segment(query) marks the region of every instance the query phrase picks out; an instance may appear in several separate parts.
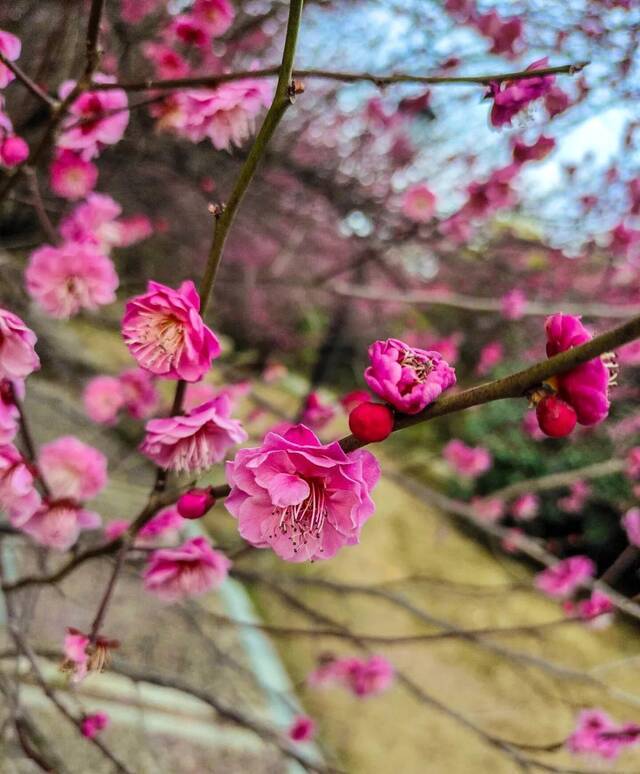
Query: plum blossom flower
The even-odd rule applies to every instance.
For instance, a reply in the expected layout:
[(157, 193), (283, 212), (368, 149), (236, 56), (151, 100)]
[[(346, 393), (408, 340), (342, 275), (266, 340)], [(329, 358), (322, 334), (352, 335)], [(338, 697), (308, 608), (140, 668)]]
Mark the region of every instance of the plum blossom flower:
[(526, 305), (527, 300), (525, 294), (520, 289), (513, 289), (504, 295), (501, 300), (501, 312), (503, 317), (508, 320), (517, 320), (522, 318)]
[(89, 244), (66, 243), (58, 247), (45, 245), (32, 252), (29, 258), (25, 274), (27, 291), (45, 313), (56, 318), (68, 318), (78, 313), (81, 309), (94, 310), (115, 300), (115, 292), (119, 283), (118, 277), (111, 260)]
[(164, 43), (156, 42), (146, 42), (142, 48), (144, 56), (153, 64), (156, 77), (163, 79), (170, 79), (186, 77), (189, 73), (189, 65), (185, 58), (183, 57), (170, 46)]
[(159, 538), (163, 542), (168, 542), (177, 539), (184, 522), (175, 505), (171, 505), (162, 509), (139, 530), (136, 539), (136, 545), (141, 546), (157, 545)]
[(587, 580), (594, 576), (596, 568), (592, 560), (586, 556), (575, 556), (562, 560), (538, 574), (535, 579), (535, 587), (549, 596), (562, 599), (569, 596)]
[(370, 389), (403, 413), (415, 414), (437, 399), (443, 391), (454, 385), (456, 381), (455, 371), (442, 357), (438, 352), (413, 348), (398, 339), (388, 339), (374, 342), (369, 348), (368, 352), (371, 364), (365, 371), (364, 377)]
[(204, 537), (195, 537), (176, 549), (160, 549), (152, 553), (144, 574), (145, 589), (167, 602), (175, 601), (190, 596), (198, 596), (214, 588), (218, 588), (227, 577), (231, 562), (223, 553), (212, 548)]
[(198, 18), (193, 14), (184, 13), (176, 16), (172, 19), (165, 31), (165, 36), (169, 42), (174, 43), (183, 44), (187, 46), (195, 46), (201, 49), (207, 49), (211, 44), (211, 34), (207, 26)]
[(150, 280), (146, 293), (129, 300), (126, 305), (122, 326), (122, 334), (126, 344), (141, 368), (164, 378), (181, 379), (190, 382), (199, 381), (208, 370), (212, 360), (220, 355), (221, 350), (219, 342), (215, 335), (204, 323), (200, 315), (200, 298), (192, 281), (184, 281), (177, 290)]
[(66, 498), (81, 501), (92, 499), (103, 489), (107, 482), (107, 459), (100, 451), (84, 443), (74, 436), (63, 436), (41, 447), (38, 457), (39, 466), (54, 497), (60, 499)]
[(316, 729), (315, 721), (307, 715), (297, 715), (286, 732), (290, 740), (294, 742), (305, 742), (309, 741), (314, 737)]
[(435, 196), (425, 184), (419, 184), (411, 187), (405, 193), (402, 203), (403, 213), (410, 219), (421, 224), (427, 222), (432, 218), (434, 213), (436, 200)]
[(125, 402), (124, 390), (119, 379), (111, 376), (98, 376), (91, 379), (87, 384), (83, 392), (83, 403), (88, 417), (97, 424), (112, 425), (116, 423), (118, 414)]
[(41, 498), (35, 487), (34, 477), (30, 468), (16, 447), (10, 444), (0, 446), (0, 507), (5, 510), (12, 524), (18, 528), (36, 512), (41, 504)]
[(628, 510), (624, 515), (622, 521), (622, 525), (626, 532), (630, 544), (640, 548), (640, 508), (634, 507)]
[(540, 498), (533, 493), (524, 493), (515, 500), (511, 506), (511, 512), (514, 518), (520, 521), (528, 521), (534, 519), (538, 514), (540, 506)]
[(330, 422), (336, 413), (335, 407), (328, 403), (323, 403), (317, 392), (311, 392), (307, 397), (302, 418), (302, 422), (313, 429), (320, 429)]
[(26, 378), (34, 371), (40, 369), (40, 360), (34, 349), (37, 338), (35, 334), (18, 316), (7, 310), (0, 308), (0, 379), (19, 380)]
[[(512, 118), (530, 103), (543, 96), (552, 89), (555, 80), (554, 76), (534, 76), (524, 79), (506, 82), (495, 82), (490, 84), (488, 94), (494, 100), (491, 112), (491, 124), (496, 127), (511, 123)], [(547, 67), (548, 63), (547, 57), (531, 63), (526, 69), (533, 71)]]
[(121, 0), (121, 9), (120, 13), (122, 20), (129, 24), (137, 24), (150, 14), (154, 12), (159, 6), (164, 5), (164, 0)]
[(198, 19), (208, 30), (211, 36), (218, 37), (224, 34), (230, 27), (233, 21), (235, 14), (233, 7), (228, 0), (196, 0), (193, 6), (192, 12), (194, 17)]
[(82, 158), (80, 154), (61, 148), (57, 153), (49, 169), (50, 179), (50, 186), (54, 193), (62, 198), (73, 201), (85, 198), (95, 187), (98, 177), (98, 169), (93, 163)]
[(455, 217), (483, 218), (500, 209), (511, 206), (516, 202), (516, 196), (511, 184), (519, 171), (519, 167), (516, 163), (494, 170), (486, 181), (474, 181), (467, 186), (468, 197), (467, 201), (460, 212)]
[(297, 425), (280, 434), (271, 431), (267, 434), (261, 447), (240, 450), (226, 468), (231, 491), (223, 504), (238, 521), (239, 532), (251, 545), (261, 548), (271, 547), (280, 558), (293, 562), (332, 558), (342, 546), (358, 544), (362, 526), (376, 509), (369, 495), (380, 475), (379, 464), (368, 451), (358, 450), (347, 455), (336, 442), (323, 445), (312, 431), (303, 425)]
[(557, 503), (559, 508), (568, 513), (578, 513), (583, 509), (584, 505), (591, 493), (591, 488), (589, 484), (583, 480), (579, 480), (570, 485), (569, 495), (559, 499)]
[(308, 675), (308, 682), (313, 688), (332, 683), (341, 684), (358, 697), (366, 697), (382, 693), (390, 687), (394, 678), (394, 668), (383, 656), (375, 655), (366, 660), (354, 657), (330, 659)]
[(96, 737), (100, 731), (104, 730), (109, 724), (110, 720), (108, 715), (104, 711), (84, 716), (80, 724), (81, 734), (86, 738), (92, 739)]
[(185, 415), (150, 420), (146, 426), (146, 435), (140, 447), (141, 451), (162, 468), (182, 472), (194, 472), (206, 470), (215, 463), (223, 460), (228, 449), (247, 440), (248, 436), (239, 421), (230, 418), (231, 403), (228, 397), (223, 395), (205, 403)]
[(90, 672), (101, 672), (110, 660), (111, 651), (118, 648), (120, 644), (118, 640), (107, 638), (103, 636), (98, 636), (93, 645), (88, 635), (75, 628), (68, 627), (65, 635), (63, 649), (65, 657), (60, 668), (63, 672), (71, 673), (71, 681), (79, 684)]
[[(608, 394), (610, 377), (607, 366), (601, 356), (575, 367), (568, 372), (556, 377), (559, 396), (575, 410), (578, 423), (589, 426), (599, 423), (607, 417), (609, 410)], [(546, 350), (549, 357), (591, 340), (592, 336), (582, 324), (579, 317), (570, 315), (556, 314), (547, 318), (545, 325), (547, 340)]]
[(523, 24), (519, 17), (502, 18), (496, 11), (493, 10), (485, 14), (480, 15), (474, 20), (474, 24), (481, 33), (492, 40), (492, 45), (489, 53), (498, 54), (504, 54), (509, 57), (514, 57), (518, 53), (517, 49), (521, 47), (522, 42)]
[(596, 589), (590, 596), (575, 603), (567, 600), (562, 607), (568, 615), (576, 616), (587, 623), (591, 628), (600, 629), (605, 628), (611, 623), (613, 618), (614, 606), (609, 597)]
[(459, 475), (471, 478), (475, 478), (481, 475), (490, 469), (493, 461), (491, 453), (484, 447), (475, 447), (469, 446), (459, 439), (453, 439), (445, 445), (443, 452), (443, 457), (454, 469)]
[(66, 551), (76, 543), (82, 530), (99, 528), (101, 524), (101, 518), (99, 514), (85, 509), (76, 502), (70, 499), (60, 499), (43, 503), (39, 509), (28, 518), (16, 518), (12, 520), (13, 525), (30, 536), (39, 544), (61, 551)]
[(5, 136), (0, 142), (0, 164), (7, 168), (13, 168), (23, 163), (29, 157), (29, 147), (26, 141), (20, 136), (14, 134), (9, 136)]
[(568, 750), (575, 754), (587, 754), (596, 755), (607, 760), (615, 759), (624, 748), (636, 744), (640, 739), (640, 726), (633, 723), (618, 725), (604, 711), (593, 709), (579, 712), (575, 729), (566, 742)]
[(513, 144), (512, 152), (514, 163), (523, 164), (529, 161), (540, 160), (546, 157), (555, 147), (556, 143), (554, 139), (541, 134), (533, 144), (528, 145), (520, 139), (516, 139)]
[(502, 343), (498, 341), (493, 341), (484, 346), (481, 350), (477, 366), (476, 367), (476, 373), (481, 376), (484, 376), (491, 372), (495, 366), (502, 362), (504, 355), (504, 349)]
[[(122, 88), (96, 91), (86, 91), (76, 98), (69, 107), (68, 114), (62, 125), (62, 130), (57, 142), (58, 146), (78, 153), (85, 159), (89, 160), (99, 155), (104, 147), (118, 142), (123, 136), (129, 121), (128, 100), (126, 92)], [(66, 99), (76, 86), (75, 81), (65, 81), (59, 89), (60, 99)], [(115, 83), (116, 77), (98, 73), (93, 76), (94, 83)]]
[(160, 398), (152, 376), (142, 369), (135, 368), (124, 371), (118, 378), (123, 395), (125, 409), (134, 419), (144, 419), (148, 417), (155, 411), (159, 404)]
[(0, 447), (12, 442), (18, 432), (19, 422), (19, 412), (14, 399), (14, 391), (16, 388), (10, 380), (4, 379), (0, 379)]
[(121, 206), (111, 197), (105, 194), (93, 192), (88, 195), (86, 200), (79, 204), (61, 223), (60, 232), (62, 237), (69, 242), (94, 244), (101, 252), (109, 254), (113, 247), (124, 247), (148, 237), (151, 233), (151, 226), (147, 217), (140, 215), (125, 219), (118, 219), (122, 212)]
[[(4, 30), (0, 30), (0, 51), (6, 59), (12, 62), (16, 61), (20, 57), (21, 51), (21, 42), (18, 37)], [(14, 73), (5, 65), (0, 62), (0, 89), (4, 88), (15, 79)]]

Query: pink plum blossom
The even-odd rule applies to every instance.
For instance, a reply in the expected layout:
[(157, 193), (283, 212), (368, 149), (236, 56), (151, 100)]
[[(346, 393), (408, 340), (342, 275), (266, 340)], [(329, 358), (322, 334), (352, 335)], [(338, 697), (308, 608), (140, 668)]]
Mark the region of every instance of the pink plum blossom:
[(636, 259), (640, 254), (640, 229), (634, 229), (627, 227), (624, 223), (620, 223), (610, 232), (609, 243), (609, 247), (612, 253), (618, 257), (630, 260)]
[[(99, 155), (104, 147), (118, 142), (123, 136), (129, 121), (128, 101), (126, 92), (121, 89), (104, 90), (83, 92), (69, 105), (68, 114), (62, 125), (62, 130), (57, 142), (59, 147), (79, 153), (83, 158), (89, 160)], [(67, 98), (76, 86), (75, 81), (65, 81), (61, 86), (59, 91), (61, 99)], [(98, 73), (93, 76), (94, 83), (115, 83), (116, 77)]]
[(25, 274), (27, 291), (45, 313), (55, 318), (69, 318), (83, 309), (94, 310), (115, 300), (115, 292), (119, 283), (118, 277), (111, 260), (89, 244), (66, 243), (58, 247), (45, 245), (32, 252), (29, 258)]
[[(18, 37), (4, 30), (0, 30), (0, 51), (6, 59), (12, 62), (16, 61), (20, 57), (21, 51), (21, 42)], [(14, 73), (5, 65), (0, 62), (0, 89), (4, 88), (15, 79)]]
[(126, 344), (140, 367), (158, 376), (194, 382), (202, 378), (210, 367), (212, 360), (220, 355), (221, 350), (219, 342), (215, 335), (204, 323), (200, 314), (200, 298), (192, 281), (184, 281), (177, 290), (150, 280), (146, 293), (129, 300), (126, 305), (122, 326), (122, 333)]
[(493, 461), (492, 456), (488, 449), (481, 447), (475, 447), (469, 446), (459, 439), (453, 439), (444, 447), (443, 454), (444, 459), (450, 464), (459, 475), (471, 478), (475, 478), (481, 475), (490, 469)]
[(501, 300), (501, 312), (503, 317), (508, 320), (517, 320), (522, 318), (526, 305), (527, 300), (525, 295), (520, 289), (513, 289), (504, 295)]
[(35, 487), (34, 477), (30, 468), (16, 447), (10, 444), (0, 446), (0, 507), (5, 510), (12, 524), (18, 528), (31, 517), (39, 508), (41, 504), (41, 499)]
[(358, 544), (362, 526), (376, 509), (369, 494), (380, 476), (379, 464), (368, 451), (358, 450), (346, 455), (337, 442), (322, 444), (312, 431), (303, 425), (297, 425), (280, 434), (270, 431), (259, 448), (241, 449), (226, 467), (231, 492), (224, 502), (226, 508), (237, 519), (240, 535), (255, 547), (264, 548), (271, 547), (284, 561), (299, 562), (333, 557), (342, 546)]
[(10, 444), (14, 439), (18, 431), (19, 421), (19, 412), (14, 400), (14, 392), (15, 388), (12, 382), (6, 379), (0, 380), (0, 446)]
[(502, 362), (504, 355), (504, 349), (502, 343), (498, 341), (493, 341), (484, 346), (480, 351), (480, 355), (476, 369), (476, 373), (481, 376), (485, 376), (491, 372), (495, 366)]
[[(535, 100), (543, 96), (552, 89), (555, 79), (553, 75), (549, 76), (535, 76), (525, 79), (503, 82), (495, 82), (490, 84), (488, 95), (494, 100), (491, 112), (491, 122), (493, 126), (498, 127), (511, 123), (513, 117)], [(544, 58), (531, 63), (526, 69), (533, 71), (544, 68), (548, 66), (548, 60)]]
[(421, 224), (427, 222), (433, 217), (434, 213), (436, 200), (435, 196), (425, 184), (419, 184), (413, 186), (407, 190), (404, 196), (402, 204), (403, 213), (410, 219)]
[(539, 573), (535, 579), (535, 587), (549, 596), (562, 599), (569, 596), (586, 581), (594, 576), (596, 568), (592, 560), (586, 556), (573, 556), (561, 561)]
[(67, 551), (76, 543), (82, 530), (99, 528), (101, 524), (101, 518), (99, 514), (85, 509), (73, 500), (62, 499), (43, 503), (39, 509), (27, 519), (20, 518), (12, 520), (13, 525), (30, 536), (39, 544), (61, 551)]
[(88, 417), (94, 422), (100, 424), (111, 425), (115, 424), (119, 412), (125, 404), (125, 398), (123, 386), (118, 378), (110, 376), (98, 376), (91, 379), (87, 384), (83, 392), (83, 403)]
[(105, 525), (104, 530), (105, 535), (108, 541), (113, 541), (121, 537), (126, 532), (130, 525), (129, 521), (121, 519), (116, 519)]
[(563, 607), (569, 615), (574, 615), (589, 624), (591, 628), (598, 629), (606, 628), (611, 623), (613, 618), (614, 606), (609, 597), (596, 589), (590, 596), (575, 603), (566, 600)]
[(576, 726), (566, 743), (569, 750), (575, 754), (582, 754), (595, 755), (607, 760), (615, 759), (624, 748), (636, 744), (640, 739), (640, 726), (632, 723), (618, 725), (603, 711), (594, 709), (580, 712), (578, 716)]
[(544, 158), (554, 149), (556, 144), (554, 139), (541, 134), (533, 144), (528, 145), (520, 139), (515, 140), (512, 150), (514, 163), (522, 164), (531, 161), (536, 161)]
[(230, 418), (231, 403), (228, 397), (223, 395), (203, 404), (185, 415), (150, 420), (146, 425), (146, 435), (140, 447), (141, 451), (162, 468), (182, 472), (196, 472), (208, 469), (215, 463), (223, 460), (227, 451), (233, 446), (245, 442), (248, 437), (239, 421)]
[(320, 396), (315, 392), (311, 392), (308, 396), (306, 401), (302, 418), (302, 422), (312, 429), (320, 429), (330, 422), (337, 412), (334, 406), (321, 400)]
[(323, 664), (309, 675), (308, 682), (313, 688), (333, 683), (342, 685), (359, 697), (366, 697), (382, 693), (390, 687), (394, 678), (394, 668), (383, 656), (375, 655), (366, 660), (355, 657), (349, 657), (332, 659)]
[(121, 0), (121, 19), (129, 24), (137, 24), (158, 8), (165, 5), (165, 0)]
[(294, 742), (305, 742), (309, 741), (314, 737), (316, 729), (316, 725), (313, 719), (306, 715), (297, 715), (286, 732), (290, 740)]
[(59, 149), (49, 169), (50, 177), (50, 186), (53, 192), (60, 197), (73, 201), (85, 198), (95, 187), (98, 177), (98, 169), (92, 162), (83, 159), (81, 155), (67, 149)]
[(232, 4), (227, 0), (196, 0), (193, 6), (192, 11), (193, 16), (199, 20), (208, 30), (211, 36), (218, 37), (224, 34), (230, 27), (233, 21), (235, 14)]
[(40, 360), (35, 351), (36, 335), (18, 316), (7, 310), (0, 308), (0, 379), (19, 380), (26, 378), (34, 371), (40, 369)]
[(471, 499), (470, 503), (474, 510), (475, 516), (482, 520), (490, 522), (495, 522), (499, 520), (503, 517), (505, 510), (505, 503), (501, 498), (495, 497), (482, 497), (476, 496)]
[(26, 141), (21, 136), (13, 135), (4, 137), (0, 142), (0, 164), (7, 168), (13, 168), (23, 163), (29, 157), (29, 147)]
[[(609, 372), (602, 358), (597, 357), (557, 377), (559, 396), (575, 410), (578, 422), (583, 425), (593, 425), (602, 421), (607, 417), (609, 410), (608, 388), (609, 384)], [(556, 314), (547, 318), (545, 325), (547, 340), (546, 350), (549, 357), (591, 340), (592, 336), (582, 324), (579, 317), (570, 315)]]
[(207, 26), (198, 18), (192, 14), (185, 13), (173, 17), (165, 32), (166, 39), (171, 43), (181, 44), (187, 46), (194, 46), (201, 49), (207, 49), (211, 44), (211, 33)]
[(468, 199), (464, 206), (456, 217), (484, 218), (500, 209), (511, 206), (516, 202), (516, 196), (511, 184), (519, 171), (519, 167), (516, 163), (494, 170), (486, 181), (474, 181), (467, 186)]
[(118, 379), (123, 395), (124, 408), (134, 419), (144, 419), (150, 416), (158, 407), (160, 399), (153, 377), (147, 372), (141, 369), (135, 368), (121, 373)]
[(64, 436), (41, 446), (38, 457), (38, 463), (53, 497), (60, 499), (66, 498), (81, 501), (89, 500), (97, 496), (107, 483), (107, 459), (100, 451), (84, 443), (74, 436)]
[(369, 348), (368, 352), (371, 365), (365, 370), (364, 377), (369, 387), (374, 393), (390, 403), (401, 412), (409, 414), (417, 413), (436, 400), (442, 392), (455, 384), (456, 380), (455, 371), (442, 357), (438, 352), (413, 348), (398, 339), (387, 339), (374, 342)]
[(514, 518), (520, 521), (528, 521), (534, 519), (538, 514), (540, 506), (540, 500), (538, 496), (533, 493), (525, 493), (516, 498), (511, 507), (511, 512)]
[(212, 589), (219, 587), (227, 577), (231, 562), (223, 553), (212, 548), (204, 537), (197, 537), (187, 541), (177, 549), (160, 549), (152, 553), (144, 574), (145, 589), (165, 601), (170, 602), (191, 596), (198, 596)]
[(562, 510), (568, 513), (578, 513), (583, 509), (584, 505), (591, 493), (591, 488), (589, 484), (582, 480), (578, 480), (571, 485), (568, 496), (559, 499), (557, 504)]
[(90, 643), (89, 637), (78, 630), (72, 627), (68, 628), (64, 638), (63, 650), (65, 657), (65, 661), (62, 666), (63, 670), (73, 672), (73, 682), (80, 682), (86, 675), (88, 671), (88, 659), (87, 648)]
[(150, 545), (157, 544), (158, 538), (166, 542), (177, 539), (184, 522), (177, 509), (175, 504), (166, 507), (162, 509), (139, 530), (136, 540), (136, 545)]
[(188, 384), (187, 386), (183, 406), (185, 411), (190, 411), (206, 402), (211, 400), (216, 397), (218, 393), (215, 387), (211, 384), (204, 381)]
[(640, 480), (640, 447), (634, 447), (629, 450), (626, 459), (626, 475), (633, 481)]
[(481, 33), (492, 40), (492, 45), (489, 53), (498, 54), (503, 54), (509, 57), (513, 57), (517, 54), (522, 42), (523, 23), (519, 17), (503, 18), (494, 10), (484, 14), (480, 15), (474, 20), (474, 24)]
[(105, 729), (109, 724), (110, 720), (108, 715), (103, 712), (96, 713), (84, 716), (80, 725), (82, 736), (91, 739), (95, 738), (99, 732)]
[(172, 79), (186, 77), (189, 73), (190, 68), (188, 62), (177, 52), (170, 46), (164, 43), (154, 42), (146, 42), (142, 47), (144, 55), (154, 66), (156, 76), (161, 79)]
[(557, 86), (553, 86), (546, 94), (544, 100), (545, 107), (548, 113), (550, 118), (552, 118), (566, 110), (569, 106), (571, 102), (569, 95)]
[(107, 254), (115, 247), (124, 247), (148, 237), (152, 232), (149, 219), (141, 215), (126, 219), (119, 219), (123, 209), (113, 198), (105, 194), (93, 192), (88, 194), (86, 200), (77, 205), (72, 212), (63, 219), (60, 226), (61, 237), (70, 242), (94, 244), (99, 250)]
[(640, 508), (636, 507), (631, 507), (624, 515), (622, 521), (622, 525), (626, 532), (630, 544), (640, 548)]

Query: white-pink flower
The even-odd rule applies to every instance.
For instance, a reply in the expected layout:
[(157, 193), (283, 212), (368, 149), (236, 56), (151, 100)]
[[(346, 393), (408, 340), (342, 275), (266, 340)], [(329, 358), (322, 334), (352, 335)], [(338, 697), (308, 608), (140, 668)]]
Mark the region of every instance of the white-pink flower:
[(146, 425), (146, 435), (140, 447), (141, 451), (162, 468), (182, 472), (196, 472), (206, 470), (215, 463), (223, 460), (226, 453), (231, 447), (247, 440), (248, 436), (239, 421), (231, 418), (231, 402), (227, 396), (222, 395), (198, 407), (185, 415), (150, 420)]
[(26, 378), (34, 371), (40, 368), (40, 360), (34, 349), (37, 339), (35, 334), (18, 316), (7, 310), (0, 308), (0, 379), (19, 380)]
[(81, 309), (94, 310), (115, 300), (115, 292), (119, 283), (118, 276), (110, 259), (98, 251), (94, 245), (88, 244), (65, 243), (59, 247), (45, 245), (37, 249), (30, 255), (25, 274), (27, 291), (44, 312), (55, 318), (68, 318), (78, 313)]
[(39, 544), (61, 551), (66, 551), (76, 543), (81, 531), (85, 529), (95, 529), (101, 526), (101, 518), (98, 513), (85, 509), (80, 505), (72, 500), (61, 499), (43, 503), (41, 507), (27, 520), (12, 520), (15, 526), (30, 536)]
[(434, 215), (436, 201), (436, 197), (428, 187), (424, 184), (417, 184), (408, 189), (404, 196), (402, 204), (403, 213), (412, 220), (419, 223), (424, 223), (429, 221)]
[(128, 246), (148, 237), (153, 232), (147, 216), (139, 215), (124, 219), (119, 219), (123, 209), (113, 198), (105, 194), (93, 192), (88, 195), (86, 201), (81, 203), (61, 222), (60, 229), (61, 236), (69, 242), (94, 244), (102, 253), (109, 254), (112, 248)]
[(49, 169), (50, 177), (50, 186), (53, 192), (60, 197), (73, 201), (85, 198), (95, 187), (98, 177), (98, 168), (90, 161), (83, 159), (81, 155), (66, 149), (59, 149)]
[(62, 499), (67, 498), (79, 501), (91, 500), (103, 489), (107, 482), (107, 459), (100, 451), (84, 443), (74, 436), (64, 436), (41, 446), (38, 458), (39, 466), (54, 498)]
[(204, 537), (195, 537), (176, 549), (159, 549), (151, 554), (144, 576), (145, 589), (167, 602), (175, 601), (190, 596), (198, 596), (221, 585), (227, 577), (232, 562), (221, 552), (213, 549)]
[[(126, 92), (121, 89), (85, 91), (69, 105), (68, 116), (62, 124), (62, 130), (57, 142), (59, 147), (78, 152), (86, 159), (97, 157), (105, 146), (116, 144), (122, 137), (129, 122), (128, 100)], [(61, 99), (66, 99), (76, 86), (75, 81), (66, 81), (61, 86), (59, 91)], [(97, 73), (92, 80), (97, 83), (115, 83), (116, 77)]]
[(119, 379), (115, 377), (105, 375), (92, 378), (87, 384), (83, 392), (83, 401), (86, 413), (91, 420), (100, 424), (111, 425), (115, 424), (119, 412), (125, 403), (124, 389)]

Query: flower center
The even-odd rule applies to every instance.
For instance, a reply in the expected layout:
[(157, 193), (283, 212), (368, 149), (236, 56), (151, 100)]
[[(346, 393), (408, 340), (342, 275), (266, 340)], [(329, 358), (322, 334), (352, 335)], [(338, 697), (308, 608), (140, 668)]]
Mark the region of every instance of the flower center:
[(273, 538), (278, 530), (282, 535), (288, 535), (295, 553), (297, 553), (300, 547), (306, 545), (310, 537), (320, 539), (327, 515), (326, 500), (326, 489), (323, 480), (311, 479), (306, 481), (311, 491), (306, 499), (297, 504), (284, 507), (275, 507), (272, 512), (278, 520), (274, 527), (274, 534), (270, 535)]
[(421, 382), (419, 383), (425, 382), (429, 374), (433, 369), (433, 365), (431, 361), (420, 357), (411, 351), (407, 350), (400, 361), (400, 366), (411, 368), (414, 372), (416, 381)]

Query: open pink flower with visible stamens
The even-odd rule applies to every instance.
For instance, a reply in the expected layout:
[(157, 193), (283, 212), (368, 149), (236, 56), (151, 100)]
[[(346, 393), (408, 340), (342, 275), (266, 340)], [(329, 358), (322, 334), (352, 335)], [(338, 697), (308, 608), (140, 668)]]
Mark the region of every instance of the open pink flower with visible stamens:
[[(20, 39), (11, 33), (0, 29), (0, 51), (8, 61), (13, 62), (19, 58), (21, 53), (21, 43)], [(4, 88), (15, 79), (14, 73), (5, 65), (0, 62), (0, 89)]]
[(0, 447), (0, 507), (5, 510), (14, 527), (20, 528), (38, 509), (41, 503), (41, 498), (35, 487), (34, 477), (29, 467), (23, 457), (15, 446), (8, 444)]
[[(129, 122), (128, 100), (126, 92), (122, 88), (97, 91), (86, 91), (74, 100), (68, 110), (68, 117), (64, 120), (58, 142), (59, 147), (78, 152), (83, 158), (88, 160), (97, 156), (105, 146), (116, 144), (122, 137)], [(74, 81), (66, 81), (61, 86), (59, 91), (61, 99), (65, 99), (72, 92), (76, 85)], [(94, 83), (115, 83), (116, 77), (98, 73), (93, 76)]]
[(18, 316), (7, 310), (0, 308), (0, 379), (17, 380), (24, 379), (34, 371), (40, 368), (40, 360), (34, 349), (37, 339), (35, 334)]
[(91, 420), (99, 424), (112, 425), (116, 423), (118, 413), (125, 403), (124, 389), (119, 379), (111, 376), (97, 376), (88, 382), (83, 393), (83, 401), (86, 413)]
[(85, 198), (95, 187), (98, 177), (98, 169), (93, 163), (82, 158), (80, 154), (61, 148), (57, 153), (50, 167), (50, 186), (54, 193), (60, 197), (73, 201)]
[(472, 447), (467, 445), (462, 441), (458, 439), (453, 439), (444, 447), (443, 454), (444, 459), (452, 466), (459, 475), (471, 478), (475, 478), (481, 475), (491, 468), (493, 461), (491, 453), (484, 447)]
[[(506, 82), (495, 82), (490, 84), (488, 95), (492, 97), (494, 101), (491, 113), (491, 122), (493, 126), (499, 127), (505, 124), (510, 124), (513, 117), (533, 101), (543, 96), (552, 89), (555, 79), (554, 75), (540, 76), (533, 76), (529, 78)], [(534, 62), (526, 68), (534, 73), (536, 69), (542, 69), (548, 66), (547, 57)]]
[(179, 549), (160, 549), (152, 553), (144, 575), (144, 583), (146, 590), (169, 602), (174, 601), (190, 596), (198, 596), (214, 588), (218, 588), (227, 577), (231, 562), (224, 554), (212, 548), (204, 537), (196, 537), (184, 543)]
[(81, 309), (94, 310), (115, 300), (115, 292), (119, 283), (118, 276), (110, 259), (101, 253), (91, 244), (66, 243), (58, 247), (44, 245), (30, 254), (25, 274), (27, 291), (44, 312), (55, 318), (68, 318), (78, 313)]
[(573, 556), (557, 563), (538, 574), (535, 579), (535, 587), (549, 596), (556, 598), (564, 598), (570, 595), (587, 580), (594, 576), (596, 568), (592, 560), (586, 556)]
[(61, 551), (66, 551), (76, 543), (82, 530), (87, 529), (95, 529), (101, 526), (101, 518), (99, 514), (85, 509), (75, 501), (68, 499), (62, 499), (44, 503), (28, 520), (19, 519), (13, 519), (13, 525), (32, 537), (39, 544)]
[(150, 280), (146, 294), (131, 298), (127, 303), (122, 325), (122, 333), (126, 344), (141, 368), (159, 376), (193, 382), (202, 378), (208, 370), (212, 360), (220, 355), (221, 350), (219, 342), (215, 335), (204, 323), (200, 315), (200, 298), (192, 281), (186, 281), (176, 290)]
[(371, 364), (364, 373), (364, 377), (370, 389), (403, 413), (416, 414), (437, 399), (443, 391), (455, 384), (456, 380), (455, 371), (442, 357), (438, 352), (413, 348), (398, 339), (388, 339), (374, 342), (369, 348), (368, 352)]
[(80, 727), (82, 736), (91, 739), (95, 738), (99, 732), (105, 729), (109, 724), (110, 720), (108, 715), (102, 711), (94, 714), (87, 715), (82, 719)]
[(380, 475), (379, 464), (368, 451), (359, 450), (346, 455), (337, 442), (323, 445), (311, 430), (299, 424), (281, 434), (268, 432), (261, 447), (240, 450), (232, 462), (227, 462), (227, 478), (232, 490), (224, 502), (226, 508), (238, 521), (239, 532), (244, 539), (258, 548), (271, 547), (283, 560), (294, 562), (332, 558), (342, 546), (358, 543), (362, 527), (375, 510), (370, 494)]
[(74, 678), (74, 682), (80, 682), (86, 675), (88, 671), (88, 659), (87, 648), (90, 643), (89, 637), (78, 630), (70, 627), (65, 634), (63, 649), (65, 660), (63, 664), (63, 671), (72, 671)]
[(434, 215), (436, 200), (435, 196), (425, 184), (418, 184), (409, 188), (403, 197), (402, 206), (403, 213), (412, 220), (419, 223), (424, 223), (429, 221)]
[[(559, 396), (575, 410), (579, 424), (590, 426), (599, 423), (607, 417), (609, 410), (608, 390), (610, 377), (608, 368), (600, 356), (556, 377)], [(592, 336), (582, 324), (579, 317), (559, 313), (548, 317), (545, 324), (547, 339), (546, 349), (548, 358), (591, 340)]]
[(141, 451), (162, 468), (182, 472), (196, 472), (206, 470), (215, 463), (223, 460), (228, 449), (247, 440), (248, 436), (239, 421), (230, 418), (231, 402), (227, 396), (222, 395), (198, 407), (185, 415), (150, 420), (146, 426), (146, 435), (140, 447)]
[(38, 457), (38, 463), (53, 496), (59, 499), (66, 498), (81, 501), (92, 499), (103, 489), (107, 482), (107, 459), (100, 451), (84, 443), (74, 436), (63, 436), (41, 447)]

